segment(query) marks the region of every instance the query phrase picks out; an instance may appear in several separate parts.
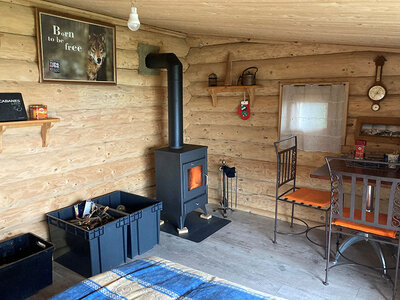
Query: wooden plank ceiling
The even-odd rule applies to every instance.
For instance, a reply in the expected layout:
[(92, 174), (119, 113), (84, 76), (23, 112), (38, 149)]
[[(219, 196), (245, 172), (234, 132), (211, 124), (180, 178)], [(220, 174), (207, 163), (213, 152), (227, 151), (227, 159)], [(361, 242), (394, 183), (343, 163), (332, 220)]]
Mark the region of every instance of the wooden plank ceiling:
[[(252, 0), (248, 1), (236, 0), (209, 0), (205, 1), (189, 0), (136, 0), (136, 6), (138, 7), (139, 17), (142, 23), (191, 34), (202, 34), (282, 41), (294, 41), (390, 47), (400, 47), (400, 0), (294, 0)], [(69, 6), (125, 19), (128, 18), (131, 1), (127, 0), (52, 0), (50, 1)]]

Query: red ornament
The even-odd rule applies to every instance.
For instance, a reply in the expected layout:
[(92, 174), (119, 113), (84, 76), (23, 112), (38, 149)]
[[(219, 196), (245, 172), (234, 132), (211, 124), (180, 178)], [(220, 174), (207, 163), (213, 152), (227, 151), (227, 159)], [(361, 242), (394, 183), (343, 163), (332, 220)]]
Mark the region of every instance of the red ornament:
[(238, 108), (237, 114), (238, 113), (240, 115), (241, 119), (245, 120), (249, 119), (250, 115), (250, 108), (248, 102), (249, 101), (242, 101)]

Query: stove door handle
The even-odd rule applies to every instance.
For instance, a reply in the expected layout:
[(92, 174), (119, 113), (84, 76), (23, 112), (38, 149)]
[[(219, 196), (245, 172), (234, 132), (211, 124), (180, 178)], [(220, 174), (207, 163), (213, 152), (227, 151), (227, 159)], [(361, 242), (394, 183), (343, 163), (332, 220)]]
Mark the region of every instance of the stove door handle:
[(207, 174), (203, 174), (205, 175), (205, 185), (208, 186), (209, 180), (209, 178)]

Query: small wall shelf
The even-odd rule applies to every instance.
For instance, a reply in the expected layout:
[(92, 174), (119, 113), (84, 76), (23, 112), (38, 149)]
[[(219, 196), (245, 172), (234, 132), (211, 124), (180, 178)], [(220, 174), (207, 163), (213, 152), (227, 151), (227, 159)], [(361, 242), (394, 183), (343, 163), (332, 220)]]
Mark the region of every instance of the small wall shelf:
[(255, 89), (257, 88), (261, 88), (261, 86), (257, 85), (253, 85), (249, 86), (207, 86), (206, 88), (209, 92), (212, 98), (212, 103), (214, 107), (217, 106), (217, 95), (218, 93), (227, 92), (247, 92), (249, 95), (249, 103), (251, 107), (253, 107), (255, 102)]
[(2, 151), (2, 140), (3, 134), (6, 130), (8, 128), (31, 127), (34, 126), (41, 126), (42, 147), (46, 147), (48, 146), (49, 138), (49, 133), (50, 129), (54, 124), (55, 123), (60, 121), (60, 119), (56, 118), (48, 118), (50, 119), (38, 120), (17, 121), (7, 122), (0, 122), (0, 154)]

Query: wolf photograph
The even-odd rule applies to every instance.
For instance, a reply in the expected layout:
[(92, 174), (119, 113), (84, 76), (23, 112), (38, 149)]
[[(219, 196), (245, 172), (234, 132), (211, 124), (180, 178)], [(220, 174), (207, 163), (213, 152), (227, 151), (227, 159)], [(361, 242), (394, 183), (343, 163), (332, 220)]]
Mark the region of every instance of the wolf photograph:
[(38, 11), (37, 15), (39, 24), (38, 32), (39, 54), (39, 59), (42, 81), (62, 81), (77, 82), (100, 83), (116, 83), (115, 66), (115, 27), (111, 25), (99, 24), (74, 18), (61, 16), (48, 12)]

